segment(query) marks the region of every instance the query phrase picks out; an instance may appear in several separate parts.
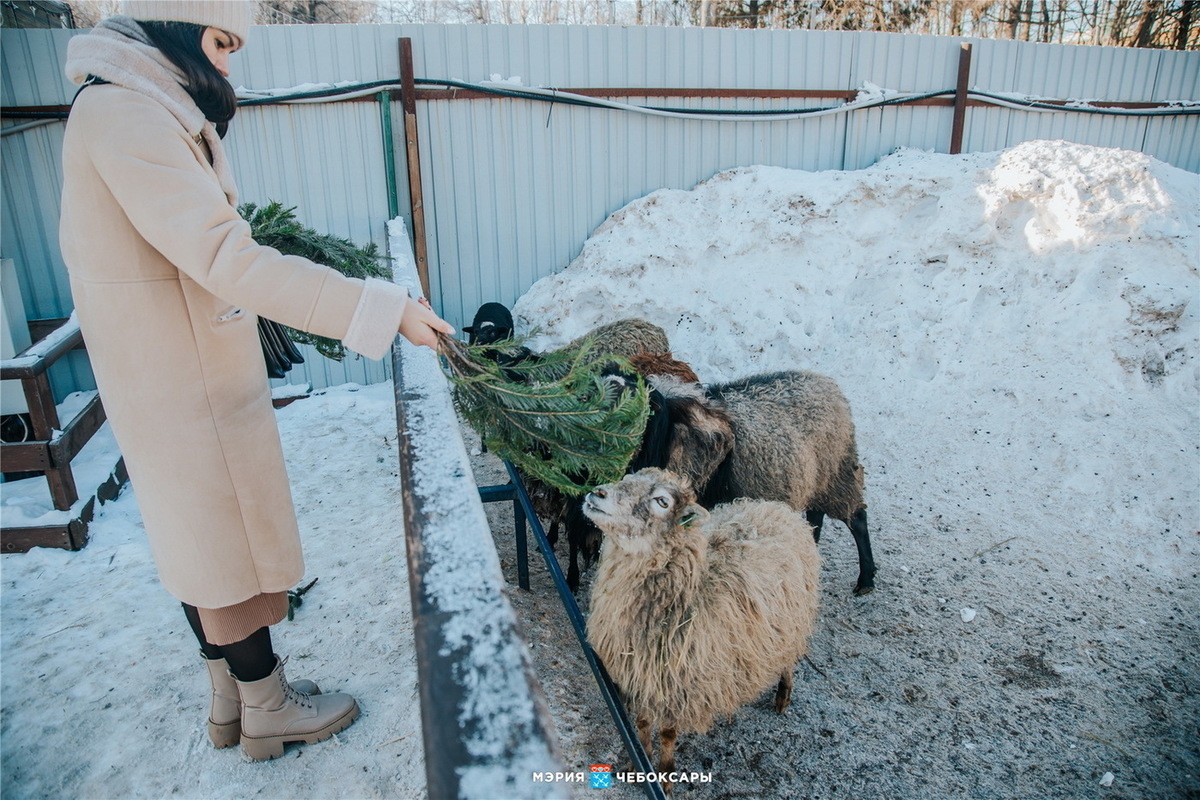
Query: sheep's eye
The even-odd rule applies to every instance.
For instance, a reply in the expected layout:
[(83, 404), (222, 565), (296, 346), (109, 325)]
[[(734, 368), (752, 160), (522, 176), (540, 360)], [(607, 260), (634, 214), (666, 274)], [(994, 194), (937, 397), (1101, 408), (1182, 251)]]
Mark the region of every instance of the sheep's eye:
[(669, 501), (664, 497), (659, 496), (654, 498), (655, 502), (662, 508), (665, 509), (669, 507)]

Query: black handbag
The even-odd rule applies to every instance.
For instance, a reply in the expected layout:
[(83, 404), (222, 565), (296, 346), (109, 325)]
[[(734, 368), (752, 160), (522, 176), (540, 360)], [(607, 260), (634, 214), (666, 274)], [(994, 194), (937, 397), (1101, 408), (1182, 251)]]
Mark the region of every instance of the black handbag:
[(304, 359), (288, 335), (286, 329), (281, 324), (259, 316), (258, 327), (268, 377), (277, 379), (284, 378), (286, 374), (295, 364), (304, 363)]

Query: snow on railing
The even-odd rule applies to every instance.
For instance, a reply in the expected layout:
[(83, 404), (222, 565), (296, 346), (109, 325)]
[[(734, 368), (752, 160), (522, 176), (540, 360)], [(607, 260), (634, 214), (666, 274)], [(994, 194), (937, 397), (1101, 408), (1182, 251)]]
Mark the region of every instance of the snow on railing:
[[(563, 771), (562, 761), (542, 690), (535, 677), (527, 646), (518, 631), (515, 613), (503, 594), (504, 578), (454, 411), (447, 383), (432, 349), (415, 347), (399, 336), (393, 352), (405, 533), (417, 655), (428, 796), (440, 798), (537, 798), (567, 796), (565, 787), (534, 780), (534, 775)], [(401, 218), (389, 222), (389, 242), (397, 283), (408, 286), (414, 297), (420, 294), (411, 246)]]
[(61, 354), (75, 347), (82, 339), (80, 328), (74, 311), (71, 316), (60, 326), (22, 352), (12, 358), (0, 360), (0, 371), (6, 379), (29, 377), (47, 369)]

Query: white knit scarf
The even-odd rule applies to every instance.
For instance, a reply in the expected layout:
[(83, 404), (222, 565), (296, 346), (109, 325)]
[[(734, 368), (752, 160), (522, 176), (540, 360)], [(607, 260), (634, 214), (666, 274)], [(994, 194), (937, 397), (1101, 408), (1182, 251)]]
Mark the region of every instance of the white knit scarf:
[(205, 119), (204, 114), (184, 88), (185, 76), (158, 48), (151, 44), (140, 26), (131, 17), (116, 15), (103, 20), (89, 33), (73, 37), (68, 44), (65, 73), (73, 83), (82, 84), (90, 74), (109, 82), (148, 96), (168, 109), (192, 139), (202, 136), (212, 156), (212, 165), (222, 188), (232, 205), (236, 205), (237, 191), (227, 159), (213, 123)]

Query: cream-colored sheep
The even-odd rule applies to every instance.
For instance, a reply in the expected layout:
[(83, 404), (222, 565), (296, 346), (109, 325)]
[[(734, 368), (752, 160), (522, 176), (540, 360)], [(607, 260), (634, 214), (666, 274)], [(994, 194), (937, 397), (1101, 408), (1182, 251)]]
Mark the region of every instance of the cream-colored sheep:
[(728, 716), (775, 685), (775, 709), (781, 713), (790, 701), (794, 667), (804, 654), (817, 617), (820, 561), (810, 526), (803, 515), (780, 501), (739, 500), (704, 511), (685, 477), (649, 467), (586, 495), (584, 511), (605, 534), (593, 587), (587, 629), (590, 642), (636, 715), (640, 738), (649, 755), (653, 729), (660, 733), (659, 772), (673, 772), (675, 739), (680, 732), (705, 732), (717, 716)]

